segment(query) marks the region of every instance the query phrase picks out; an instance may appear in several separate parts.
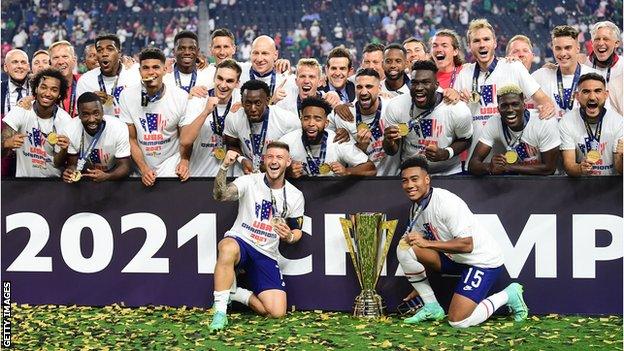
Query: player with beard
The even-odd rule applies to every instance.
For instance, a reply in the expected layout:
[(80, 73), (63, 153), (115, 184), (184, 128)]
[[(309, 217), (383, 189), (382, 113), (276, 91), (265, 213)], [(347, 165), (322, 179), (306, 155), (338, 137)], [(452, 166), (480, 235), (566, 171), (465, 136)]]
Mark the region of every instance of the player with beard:
[(64, 76), (68, 86), (64, 101), (62, 102), (61, 107), (73, 117), (77, 115), (76, 101), (78, 96), (77, 93), (77, 83), (81, 75), (73, 73), (77, 60), (74, 48), (70, 42), (63, 40), (53, 43), (48, 49), (51, 66), (60, 71)]
[[(232, 150), (228, 151), (214, 181), (213, 196), (216, 201), (239, 201), (238, 214), (232, 227), (218, 245), (218, 255), (214, 273), (214, 314), (209, 330), (215, 332), (223, 329), (228, 325), (227, 314), (227, 304), (230, 299), (245, 304), (261, 315), (276, 318), (286, 315), (287, 301), (285, 286), (277, 259), (280, 240), (292, 245), (301, 239), (304, 210), (304, 198), (302, 193), (284, 178), (286, 170), (291, 163), (288, 144), (273, 142), (268, 144), (264, 158), (266, 173), (257, 173), (241, 176), (230, 183), (226, 183), (227, 170), (235, 163), (239, 153)], [(230, 291), (235, 279), (235, 268), (245, 270), (251, 285), (251, 291), (240, 287), (230, 296)]]
[[(523, 93), (518, 86), (510, 85), (498, 89), (499, 113), (488, 120), (478, 143), (469, 164), (469, 172), (476, 175), (494, 174), (552, 175), (555, 171), (559, 157), (559, 145), (561, 144), (557, 120), (553, 119), (542, 120), (525, 108)], [(490, 153), (495, 144), (499, 144), (498, 149), (502, 148), (506, 150), (505, 154), (494, 155), (489, 163), (483, 161)]]
[(435, 271), (444, 274), (462, 275), (455, 288), (448, 312), (448, 323), (455, 328), (465, 328), (478, 325), (488, 319), (499, 307), (506, 305), (511, 309), (515, 322), (527, 319), (528, 309), (522, 297), (523, 287), (517, 283), (512, 283), (502, 291), (489, 296), (487, 295), (503, 270), (504, 259), (500, 248), (492, 236), (478, 220), (463, 200), (453, 193), (444, 189), (432, 187), (427, 160), (418, 156), (405, 160), (401, 165), (402, 188), (411, 202), (409, 222), (396, 250), (398, 259), (404, 274), (415, 290), (406, 298), (410, 299), (418, 293), (424, 302), (424, 306), (413, 316), (403, 321), (409, 324), (416, 324), (429, 320), (440, 320), (444, 318), (444, 311), (439, 304), (427, 278), (428, 272)]
[[(217, 70), (215, 75), (214, 88), (210, 90), (207, 98), (192, 97), (189, 101), (187, 107), (187, 115), (197, 115), (192, 123), (182, 129), (180, 139), (181, 146), (192, 146), (193, 150), (190, 161), (191, 177), (213, 177), (217, 174), (219, 166), (226, 154), (226, 149), (223, 139), (223, 133), (226, 119), (233, 105), (240, 103), (240, 94), (237, 88), (242, 68), (233, 60), (227, 59), (220, 62), (217, 66)], [(240, 175), (241, 171), (240, 166), (236, 167), (230, 167), (231, 172), (227, 176)]]
[(575, 97), (581, 107), (574, 110), (559, 122), (561, 141), (560, 149), (562, 154), (564, 168), (567, 174), (573, 177), (591, 175), (605, 175), (622, 174), (622, 160), (621, 145), (619, 149), (617, 144), (622, 142), (623, 136), (623, 117), (604, 105), (608, 98), (609, 92), (606, 88), (605, 78), (596, 73), (588, 73), (580, 77)]
[(95, 39), (95, 46), (97, 59), (100, 66), (83, 74), (78, 81), (76, 90), (79, 97), (86, 92), (93, 92), (99, 96), (103, 105), (104, 115), (119, 117), (121, 113), (119, 105), (120, 94), (127, 86), (140, 84), (141, 78), (137, 64), (127, 69), (122, 63), (121, 42), (117, 36), (113, 34), (102, 34)]
[(349, 103), (355, 99), (355, 90), (354, 83), (348, 80), (348, 77), (353, 74), (353, 64), (351, 56), (348, 50), (342, 47), (338, 47), (331, 50), (328, 56), (325, 67), (325, 74), (327, 78), (327, 84), (321, 89), (325, 92), (335, 91), (338, 95), (343, 103)]
[(531, 41), (527, 36), (521, 35), (516, 35), (511, 38), (506, 47), (506, 56), (519, 59), (528, 71), (530, 72), (534, 57), (533, 48)]
[(405, 48), (399, 44), (394, 43), (385, 47), (382, 66), (386, 78), (381, 83), (381, 88), (382, 94), (390, 98), (400, 95), (409, 93), (410, 89), (410, 80), (408, 74), (404, 73), (408, 63)]
[(419, 154), (424, 154), (430, 163), (431, 174), (449, 175), (460, 173), (461, 169), (458, 155), (470, 145), (473, 132), (471, 113), (466, 104), (460, 101), (454, 105), (443, 101), (442, 94), (438, 90), (439, 85), (436, 78), (437, 68), (432, 61), (417, 61), (412, 68), (412, 84), (410, 93), (399, 96), (389, 101), (383, 119), (384, 131), (383, 147), (387, 155), (395, 155), (400, 151), (401, 161)]
[(376, 176), (376, 170), (374, 165), (363, 152), (351, 143), (334, 143), (335, 132), (326, 129), (328, 125), (328, 115), (331, 111), (331, 106), (321, 98), (315, 97), (308, 97), (302, 101), (301, 127), (283, 136), (280, 140), (291, 147), (291, 156), (293, 160), (289, 174), (294, 178), (305, 176)]
[(211, 86), (212, 82), (207, 68), (199, 69), (197, 65), (199, 53), (198, 35), (190, 31), (184, 30), (177, 33), (174, 39), (174, 47), (175, 63), (172, 68), (172, 72), (167, 73), (163, 80), (168, 85), (174, 85), (190, 93), (191, 89), (197, 85), (204, 86)]
[(67, 83), (63, 74), (56, 69), (50, 68), (40, 72), (34, 76), (31, 82), (32, 95), (35, 99), (27, 110), (18, 106), (14, 107), (3, 119), (2, 142), (2, 153), (4, 157), (9, 150), (15, 150), (17, 160), (16, 177), (58, 177), (62, 174), (59, 168), (60, 160), (56, 158), (61, 151), (69, 146), (69, 138), (65, 135), (72, 118), (57, 105), (64, 100), (67, 87)]

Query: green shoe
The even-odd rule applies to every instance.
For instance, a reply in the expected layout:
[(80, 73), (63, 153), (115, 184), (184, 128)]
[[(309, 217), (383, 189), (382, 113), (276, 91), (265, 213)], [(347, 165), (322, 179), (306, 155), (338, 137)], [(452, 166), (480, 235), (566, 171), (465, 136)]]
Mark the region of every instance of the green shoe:
[(528, 315), (528, 308), (523, 299), (523, 286), (517, 283), (513, 283), (503, 290), (508, 294), (508, 301), (507, 305), (510, 309), (514, 317), (514, 320), (518, 322), (522, 321), (526, 319)]
[(404, 323), (410, 324), (414, 324), (419, 323), (426, 320), (439, 320), (444, 319), (445, 315), (444, 311), (437, 301), (433, 303), (426, 303), (414, 316), (404, 319)]
[(228, 325), (228, 321), (227, 316), (225, 313), (217, 311), (214, 315), (211, 323), (209, 327), (210, 332), (216, 332), (222, 330)]

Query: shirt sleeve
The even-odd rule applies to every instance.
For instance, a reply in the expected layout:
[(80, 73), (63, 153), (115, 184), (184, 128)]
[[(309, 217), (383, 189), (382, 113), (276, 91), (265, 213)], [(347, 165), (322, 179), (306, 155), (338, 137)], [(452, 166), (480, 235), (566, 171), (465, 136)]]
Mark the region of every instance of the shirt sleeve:
[(120, 126), (119, 131), (118, 138), (115, 149), (115, 158), (120, 159), (118, 158), (123, 158), (131, 156), (131, 151), (129, 141), (129, 132), (128, 127)]
[(473, 224), (474, 220), (474, 215), (463, 200), (454, 194), (449, 194), (451, 198), (446, 200), (444, 206), (441, 206), (442, 210), (442, 216), (450, 233), (452, 234), (454, 238), (464, 238), (473, 236), (474, 225)]
[(536, 80), (531, 76), (526, 68), (521, 62), (517, 61), (512, 63), (512, 67), (510, 69), (511, 71), (516, 73), (520, 87), (522, 90), (525, 97), (532, 97), (540, 88), (540, 86)]
[(297, 191), (297, 195), (293, 204), (292, 210), (289, 210), (288, 217), (291, 218), (295, 218), (300, 217), (304, 215), (304, 199), (303, 194), (299, 191)]
[(25, 120), (26, 110), (23, 109), (17, 106), (16, 106), (8, 112), (2, 119), (2, 122), (6, 123), (10, 127), (17, 132), (22, 132), (25, 125)]
[(621, 116), (618, 117), (620, 117), (618, 121), (616, 129), (614, 132), (615, 138), (613, 144), (613, 152), (615, 153), (617, 148), (618, 140), (622, 140), (624, 131), (623, 128), (623, 122)]
[(119, 101), (120, 113), (120, 117), (119, 115), (120, 120), (126, 123), (127, 124), (134, 124), (134, 122), (127, 101), (128, 97), (127, 90), (126, 90), (121, 93)]
[[(560, 150), (575, 150), (576, 147), (573, 135), (570, 129), (570, 125), (564, 117), (559, 123), (559, 130), (561, 139)], [(573, 115), (570, 115), (565, 118), (573, 118)]]
[(70, 141), (67, 151), (68, 154), (73, 155), (78, 154), (80, 146), (81, 136), (82, 138), (81, 130), (76, 123), (70, 123), (66, 128), (65, 132)]
[(558, 124), (556, 118), (552, 118), (547, 120), (541, 120), (543, 124), (541, 131), (539, 146), (540, 152), (545, 152), (561, 146), (561, 138), (559, 133)]
[(251, 180), (251, 177), (253, 177), (253, 174), (249, 175), (240, 176), (233, 181), (234, 184), (237, 188), (239, 199), (243, 197), (247, 193), (247, 189), (250, 184)]
[(352, 167), (368, 162), (368, 156), (358, 148), (354, 144), (350, 142), (345, 143), (339, 144), (337, 149), (338, 153), (338, 158), (340, 162), (347, 165), (347, 167)]
[(240, 111), (235, 113), (231, 112), (226, 116), (224, 125), (224, 129), (223, 134), (233, 138), (239, 139), (238, 129), (236, 125), (236, 121), (239, 117), (241, 112)]
[(466, 139), (472, 137), (473, 133), (473, 129), (472, 114), (470, 110), (467, 105), (462, 102), (458, 102), (452, 110), (453, 114), (454, 133), (457, 138), (462, 138)]
[(486, 123), (482, 131), (481, 136), (478, 141), (492, 148), (494, 144), (497, 137), (498, 131), (498, 124), (499, 118), (490, 118)]
[(187, 122), (187, 111), (189, 99), (188, 98), (188, 93), (179, 87), (175, 92), (176, 96), (176, 104), (180, 114), (180, 118), (178, 122), (178, 126), (183, 126), (192, 122), (192, 118), (190, 122)]
[(191, 124), (201, 113), (207, 101), (207, 99), (195, 97), (191, 97), (193, 98), (189, 99), (186, 105), (186, 109), (185, 114), (183, 118), (178, 125), (185, 126)]

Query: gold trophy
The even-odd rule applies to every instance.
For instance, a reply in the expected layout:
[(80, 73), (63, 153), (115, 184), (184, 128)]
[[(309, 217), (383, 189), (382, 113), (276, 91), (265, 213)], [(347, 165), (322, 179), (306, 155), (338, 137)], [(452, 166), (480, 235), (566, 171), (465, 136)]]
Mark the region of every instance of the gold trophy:
[(376, 293), (375, 288), (399, 220), (386, 221), (386, 216), (382, 213), (359, 213), (350, 216), (350, 219), (340, 218), (341, 224), (347, 245), (362, 291), (355, 299), (353, 316), (360, 317), (378, 318), (383, 315), (385, 307), (381, 296)]

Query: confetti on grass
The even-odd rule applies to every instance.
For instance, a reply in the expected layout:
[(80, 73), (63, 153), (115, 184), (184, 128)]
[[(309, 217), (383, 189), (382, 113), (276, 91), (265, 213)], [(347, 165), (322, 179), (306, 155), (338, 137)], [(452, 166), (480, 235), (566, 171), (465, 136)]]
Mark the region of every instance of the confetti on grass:
[(622, 316), (589, 317), (553, 315), (531, 318), (523, 323), (513, 323), (508, 317), (496, 316), (482, 325), (463, 330), (454, 329), (444, 322), (426, 323), (414, 326), (401, 323), (401, 318), (393, 315), (381, 320), (359, 320), (346, 313), (318, 311), (288, 313), (284, 319), (270, 319), (247, 313), (233, 313), (229, 315), (229, 328), (217, 335), (207, 332), (211, 317), (210, 310), (184, 307), (176, 308), (160, 306), (129, 308), (118, 305), (102, 307), (13, 305), (12, 336), (13, 348), (17, 350), (138, 350), (147, 349), (190, 350), (194, 349), (209, 350), (377, 350), (519, 350), (622, 350)]

